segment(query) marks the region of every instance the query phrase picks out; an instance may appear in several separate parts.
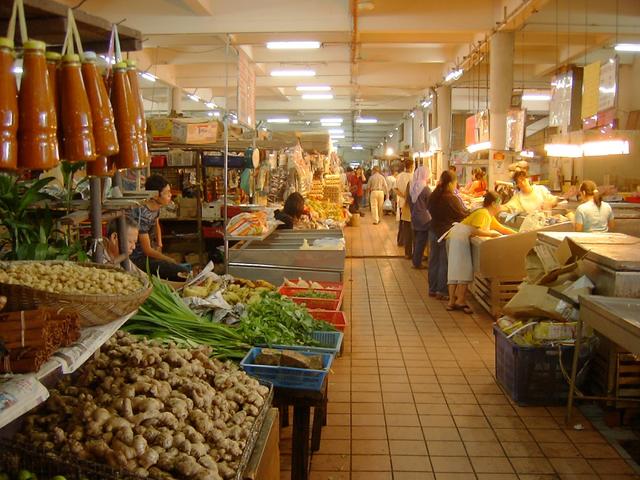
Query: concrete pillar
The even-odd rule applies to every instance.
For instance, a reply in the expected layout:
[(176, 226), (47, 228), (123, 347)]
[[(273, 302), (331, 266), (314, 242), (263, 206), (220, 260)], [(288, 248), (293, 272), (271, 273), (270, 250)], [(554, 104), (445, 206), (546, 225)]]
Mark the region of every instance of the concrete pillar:
[(169, 111), (177, 114), (182, 113), (182, 90), (177, 87), (171, 87), (171, 96), (169, 108)]
[(441, 86), (436, 91), (437, 98), (436, 103), (435, 126), (440, 128), (442, 147), (442, 159), (438, 167), (437, 175), (438, 179), (442, 171), (448, 168), (451, 149), (451, 135), (452, 125), (451, 86)]
[(494, 180), (505, 180), (508, 174), (507, 169), (507, 159), (501, 160), (494, 160), (494, 154), (498, 153), (497, 157), (507, 157), (504, 153), (506, 145), (506, 122), (507, 114), (511, 104), (513, 85), (514, 37), (514, 32), (499, 32), (491, 37), (490, 44), (489, 102), (490, 118), (490, 139), (491, 143), (489, 177), (489, 185), (493, 185)]

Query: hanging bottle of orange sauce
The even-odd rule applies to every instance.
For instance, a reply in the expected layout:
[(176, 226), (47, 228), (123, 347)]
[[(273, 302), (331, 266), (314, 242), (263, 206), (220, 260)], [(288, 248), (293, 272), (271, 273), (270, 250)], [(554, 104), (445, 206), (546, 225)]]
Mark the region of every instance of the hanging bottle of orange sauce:
[(139, 84), (138, 73), (135, 60), (127, 60), (128, 69), (127, 73), (131, 87), (132, 93), (136, 101), (137, 106), (136, 117), (136, 131), (137, 129), (140, 152), (144, 167), (150, 163), (150, 158), (148, 150), (146, 132), (146, 124), (144, 112), (144, 104)]
[(49, 169), (58, 165), (59, 161), (58, 142), (56, 134), (57, 130), (57, 120), (54, 100), (48, 76), (45, 54), (45, 43), (37, 40), (28, 40), (24, 45), (23, 70), (18, 100), (19, 108), (18, 151), (18, 167), (26, 169)]
[(17, 129), (18, 131), (18, 105), (16, 79), (13, 69), (14, 67), (14, 59), (13, 40), (6, 38), (0, 38), (0, 170), (14, 170), (17, 168), (18, 152)]
[(118, 145), (117, 134), (114, 123), (113, 111), (111, 105), (104, 81), (98, 70), (97, 63), (97, 55), (93, 52), (84, 52), (82, 67), (82, 75), (87, 93), (91, 109), (96, 152), (99, 155), (108, 157), (118, 153)]
[(112, 75), (112, 80), (111, 99), (119, 146), (119, 153), (114, 157), (117, 169), (143, 168), (143, 158), (140, 154), (140, 144), (136, 124), (137, 103), (132, 93), (131, 87), (127, 73), (127, 66), (126, 62), (119, 62), (114, 67)]
[(115, 171), (115, 163), (112, 159), (105, 156), (98, 155), (95, 160), (87, 163), (86, 168), (87, 175), (92, 176), (98, 176), (102, 177), (107, 176), (111, 176)]
[(63, 137), (62, 116), (60, 108), (60, 92), (59, 85), (61, 72), (59, 67), (61, 59), (61, 55), (56, 52), (47, 51), (45, 54), (47, 64), (48, 78), (54, 101), (57, 120), (57, 134), (59, 155), (61, 158), (65, 158), (64, 151)]
[(78, 54), (69, 54), (62, 57), (60, 86), (61, 98), (61, 108), (63, 124), (63, 135), (65, 159), (71, 162), (83, 161), (87, 162), (94, 161), (96, 156), (95, 142), (93, 134), (93, 125), (90, 105), (82, 77), (80, 59)]

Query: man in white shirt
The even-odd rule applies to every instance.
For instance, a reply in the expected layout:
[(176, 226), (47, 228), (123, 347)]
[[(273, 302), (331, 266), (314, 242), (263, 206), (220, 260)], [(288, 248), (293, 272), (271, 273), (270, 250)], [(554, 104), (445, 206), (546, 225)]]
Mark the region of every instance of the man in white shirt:
[(392, 201), (393, 208), (394, 213), (396, 209), (396, 195), (395, 191), (396, 181), (396, 171), (391, 171), (386, 177), (387, 184), (389, 193), (389, 199)]
[[(397, 198), (397, 208), (401, 211), (405, 204), (405, 200), (406, 190), (411, 180), (414, 168), (414, 162), (411, 158), (404, 161), (404, 171), (397, 175), (395, 186), (395, 191)], [(402, 220), (400, 220), (397, 242), (398, 246), (404, 246), (404, 241), (402, 237)]]
[(369, 179), (368, 184), (370, 195), (370, 203), (374, 226), (380, 223), (380, 219), (383, 214), (383, 204), (389, 193), (389, 191), (385, 177), (380, 172), (380, 168), (377, 166), (373, 168), (371, 177)]
[(512, 176), (517, 186), (518, 190), (514, 195), (507, 203), (503, 205), (502, 210), (512, 213), (521, 213), (528, 214), (541, 210), (552, 209), (558, 202), (558, 198), (553, 195), (545, 186), (539, 185), (531, 185), (525, 171), (518, 171)]

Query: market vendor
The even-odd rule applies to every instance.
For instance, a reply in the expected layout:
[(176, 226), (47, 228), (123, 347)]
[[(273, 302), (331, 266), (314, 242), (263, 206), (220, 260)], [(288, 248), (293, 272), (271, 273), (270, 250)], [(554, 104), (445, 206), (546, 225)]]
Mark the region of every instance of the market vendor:
[(471, 181), (465, 188), (463, 192), (464, 193), (473, 197), (479, 197), (483, 196), (486, 192), (488, 187), (486, 179), (486, 175), (485, 171), (479, 168), (473, 170), (473, 177)]
[(529, 180), (526, 171), (520, 170), (514, 173), (512, 177), (517, 189), (516, 193), (507, 203), (502, 206), (502, 211), (513, 213), (522, 213), (527, 214), (542, 210), (549, 210), (558, 204), (558, 200), (544, 185), (532, 185)]
[(454, 225), (447, 234), (448, 278), (449, 302), (446, 309), (450, 311), (459, 310), (469, 314), (474, 313), (467, 304), (465, 299), (467, 287), (473, 280), (473, 266), (471, 253), (470, 238), (474, 236), (494, 237), (516, 233), (516, 232), (500, 224), (495, 217), (501, 210), (500, 198), (495, 192), (489, 191), (484, 195), (483, 207), (474, 211), (461, 222)]
[(581, 185), (579, 190), (582, 202), (576, 209), (575, 218), (575, 230), (579, 232), (607, 232), (614, 227), (614, 215), (611, 207), (607, 202), (603, 202), (595, 182), (586, 179)]
[(145, 186), (146, 191), (156, 192), (154, 196), (148, 199), (142, 206), (132, 210), (128, 215), (139, 227), (139, 237), (135, 248), (130, 257), (131, 261), (139, 268), (144, 271), (148, 270), (153, 274), (157, 274), (162, 278), (174, 281), (185, 280), (179, 274), (186, 274), (191, 270), (189, 266), (179, 263), (162, 253), (162, 234), (159, 219), (160, 209), (170, 204), (172, 196), (169, 182), (163, 177), (159, 175), (152, 175), (146, 179)]
[[(118, 233), (118, 220), (112, 220), (107, 227), (107, 234), (104, 253), (105, 263), (115, 264), (117, 259), (120, 255), (120, 251)], [(139, 234), (138, 224), (129, 217), (125, 217), (127, 246), (127, 253), (130, 257), (135, 249)]]
[(304, 213), (305, 207), (305, 201), (303, 196), (297, 192), (293, 192), (287, 197), (282, 210), (277, 210), (273, 213), (276, 220), (283, 222), (283, 224), (279, 225), (277, 229), (293, 229), (296, 223), (297, 223)]

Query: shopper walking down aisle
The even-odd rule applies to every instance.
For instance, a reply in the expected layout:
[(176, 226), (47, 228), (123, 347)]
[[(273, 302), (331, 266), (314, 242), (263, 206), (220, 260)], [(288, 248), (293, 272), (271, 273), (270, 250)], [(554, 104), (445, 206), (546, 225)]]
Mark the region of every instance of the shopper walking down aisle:
[(582, 183), (580, 187), (580, 193), (583, 203), (576, 208), (575, 223), (575, 230), (579, 232), (607, 232), (614, 227), (614, 218), (612, 208), (607, 202), (603, 202), (596, 185), (593, 181), (587, 180)]
[(457, 179), (451, 171), (447, 170), (442, 172), (439, 182), (429, 198), (427, 206), (432, 218), (429, 230), (429, 255), (428, 272), (429, 296), (448, 301), (447, 278), (448, 264), (446, 246), (446, 241), (438, 241), (454, 224), (463, 220), (469, 213), (460, 200), (454, 193), (457, 188)]
[(380, 219), (383, 215), (383, 204), (389, 193), (387, 183), (385, 177), (380, 172), (380, 168), (376, 166), (373, 170), (368, 182), (368, 186), (370, 193), (370, 202), (374, 225), (380, 224)]
[(361, 201), (363, 194), (364, 174), (362, 168), (358, 167), (355, 172), (351, 171), (349, 177), (350, 190), (352, 194), (354, 200), (352, 206), (353, 208), (351, 213), (360, 213), (361, 216), (363, 216), (363, 212), (360, 212), (360, 207)]
[(449, 302), (446, 310), (460, 310), (468, 314), (474, 313), (467, 304), (465, 299), (467, 287), (473, 280), (473, 267), (470, 240), (472, 236), (496, 237), (502, 235), (517, 233), (501, 224), (494, 217), (501, 211), (500, 198), (495, 192), (489, 191), (484, 196), (483, 207), (473, 212), (460, 223), (454, 225), (449, 232), (447, 237)]
[(393, 212), (396, 212), (396, 194), (395, 190), (396, 182), (396, 173), (394, 169), (386, 176), (386, 180), (389, 194), (389, 199), (392, 203), (393, 208)]
[[(407, 159), (404, 164), (404, 171), (397, 176), (396, 181), (395, 191), (397, 198), (397, 205), (400, 212), (400, 220), (398, 234), (397, 245), (402, 247), (405, 243), (403, 233), (407, 228), (403, 225), (403, 217), (402, 212), (407, 196), (406, 192), (407, 188), (410, 183), (413, 173), (414, 163), (412, 159)], [(410, 216), (410, 212), (408, 212)]]
[(427, 184), (430, 174), (428, 167), (424, 166), (420, 166), (415, 171), (410, 186), (411, 223), (414, 234), (413, 257), (413, 268), (419, 269), (423, 268), (422, 262), (428, 239), (428, 234), (431, 220), (431, 216), (427, 208), (428, 201), (431, 194), (431, 190)]

